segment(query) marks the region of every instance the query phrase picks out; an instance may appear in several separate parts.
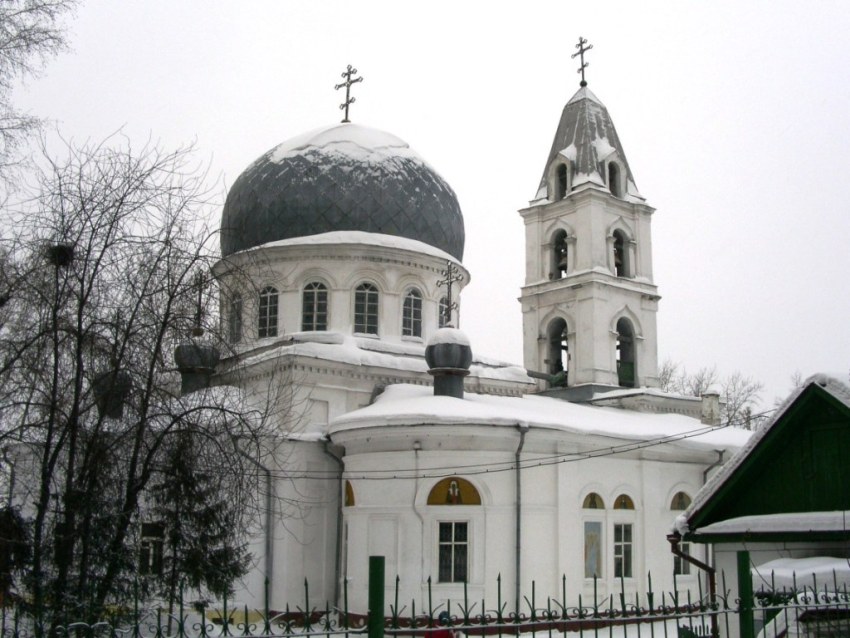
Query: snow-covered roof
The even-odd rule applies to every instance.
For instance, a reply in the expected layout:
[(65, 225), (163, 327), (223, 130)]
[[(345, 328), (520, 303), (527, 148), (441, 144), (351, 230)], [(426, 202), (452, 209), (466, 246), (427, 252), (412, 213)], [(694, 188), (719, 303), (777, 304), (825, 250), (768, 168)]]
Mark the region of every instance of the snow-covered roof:
[(703, 426), (698, 420), (680, 415), (640, 413), (621, 409), (589, 406), (541, 396), (506, 397), (466, 393), (463, 399), (433, 395), (433, 391), (426, 387), (400, 384), (387, 387), (372, 405), (349, 413), (332, 420), (330, 427), (331, 433), (367, 427), (420, 424), (515, 426), (525, 426), (635, 441), (655, 441), (666, 437), (669, 443), (704, 450), (725, 449), (734, 450), (744, 445), (751, 433), (736, 427), (716, 428)]
[[(771, 430), (781, 419), (786, 411), (800, 396), (809, 386), (816, 385), (850, 408), (850, 387), (836, 375), (820, 373), (812, 376), (803, 384), (794, 390), (776, 410), (770, 421), (757, 430), (744, 447), (739, 450), (706, 484), (697, 494), (689, 507), (677, 520), (675, 525), (680, 534), (695, 530), (688, 530), (687, 522), (711, 500), (715, 494), (736, 471)], [(701, 528), (699, 532), (704, 532), (706, 528)]]
[[(288, 355), (312, 357), (316, 359), (359, 366), (366, 366), (427, 374), (428, 366), (424, 358), (425, 344), (409, 342), (397, 343), (366, 337), (356, 337), (334, 332), (321, 331), (290, 334), (281, 339), (278, 345), (244, 357), (240, 363), (250, 365)], [(534, 383), (522, 366), (481, 357), (474, 356), (469, 376), (489, 380), (505, 381), (533, 387)]]
[(222, 212), (221, 227), (221, 254), (225, 256), (273, 241), (340, 230), (357, 230), (406, 237), (424, 242), (462, 259), (465, 233), (460, 205), (452, 188), (440, 175), (402, 140), (392, 134), (356, 124), (342, 123), (309, 132), (284, 142), (268, 151), (245, 169), (230, 187)]
[(700, 528), (696, 533), (697, 535), (770, 533), (775, 534), (787, 533), (843, 531), (848, 529), (848, 519), (850, 512), (844, 511), (816, 512), (788, 513), (746, 516), (729, 519), (713, 523)]
[(585, 86), (579, 89), (566, 104), (563, 110), (534, 203), (546, 197), (548, 172), (554, 159), (560, 156), (573, 162), (574, 171), (572, 181), (573, 188), (586, 184), (594, 184), (602, 188), (606, 183), (606, 177), (600, 172), (603, 161), (615, 155), (625, 170), (626, 198), (635, 201), (643, 201), (636, 185), (611, 117), (602, 102)]
[(379, 161), (388, 157), (406, 156), (425, 163), (409, 146), (406, 142), (391, 133), (354, 123), (335, 123), (309, 131), (283, 142), (271, 151), (268, 159), (274, 163), (281, 163), (286, 159), (302, 154), (312, 148), (320, 148), (364, 161)]

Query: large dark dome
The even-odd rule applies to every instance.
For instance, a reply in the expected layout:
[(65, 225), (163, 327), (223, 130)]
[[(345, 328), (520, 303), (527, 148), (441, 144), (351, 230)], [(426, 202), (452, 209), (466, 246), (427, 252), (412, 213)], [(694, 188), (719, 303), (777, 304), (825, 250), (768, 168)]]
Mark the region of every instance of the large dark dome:
[(260, 157), (241, 174), (229, 191), (222, 214), (221, 247), (223, 256), (274, 241), (335, 231), (360, 231), (399, 236), (420, 241), (440, 249), (461, 260), (464, 247), (464, 224), (458, 201), (451, 187), (403, 141), (388, 133), (346, 122), (308, 133), (283, 143)]

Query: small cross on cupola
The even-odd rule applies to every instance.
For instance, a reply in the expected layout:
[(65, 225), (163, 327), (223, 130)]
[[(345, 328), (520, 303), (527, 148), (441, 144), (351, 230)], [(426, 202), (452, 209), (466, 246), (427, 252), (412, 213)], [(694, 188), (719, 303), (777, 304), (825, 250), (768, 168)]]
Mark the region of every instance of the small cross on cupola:
[(574, 47), (579, 50), (570, 57), (573, 58), (580, 57), (580, 66), (576, 73), (581, 73), (581, 79), (580, 86), (584, 87), (588, 85), (585, 79), (585, 69), (590, 65), (584, 59), (584, 53), (593, 48), (593, 45), (588, 45), (588, 40), (582, 37), (579, 37), (579, 42)]
[(447, 261), (446, 269), (440, 272), (444, 278), (436, 282), (438, 287), (446, 286), (447, 290), (446, 297), (446, 304), (441, 310), (443, 314), (442, 321), (442, 325), (455, 327), (452, 321), (452, 311), (458, 309), (458, 304), (452, 300), (452, 288), (454, 283), (462, 280), (462, 276), (458, 270), (451, 261)]
[(345, 86), (346, 92), (345, 101), (339, 105), (340, 109), (345, 111), (345, 116), (342, 122), (345, 123), (349, 123), (349, 106), (357, 100), (350, 94), (350, 89), (353, 84), (364, 81), (362, 77), (351, 78), (358, 73), (357, 69), (352, 67), (351, 65), (347, 65), (347, 70), (341, 74), (341, 77), (345, 78), (345, 82), (335, 85), (335, 91)]

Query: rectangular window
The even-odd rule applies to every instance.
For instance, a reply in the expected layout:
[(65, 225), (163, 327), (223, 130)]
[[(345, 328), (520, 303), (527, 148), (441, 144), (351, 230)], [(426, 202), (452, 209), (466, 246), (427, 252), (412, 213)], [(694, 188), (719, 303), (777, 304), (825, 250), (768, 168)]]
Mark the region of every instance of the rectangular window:
[(439, 563), (438, 576), (439, 582), (467, 582), (468, 568), (468, 551), (469, 547), (468, 536), (468, 522), (439, 522), (439, 538), (438, 559)]
[[(691, 563), (679, 557), (674, 555), (674, 575), (690, 575)], [(679, 549), (685, 554), (689, 556), (690, 554), (690, 543), (683, 543), (685, 542), (679, 544)]]
[(276, 337), (278, 333), (278, 291), (272, 287), (267, 287), (260, 292), (258, 314), (258, 337), (263, 338)]
[(142, 523), (140, 544), (139, 549), (139, 568), (138, 570), (140, 575), (161, 575), (163, 567), (163, 555), (164, 533), (163, 525), (159, 523)]
[(588, 578), (601, 577), (602, 545), (601, 537), (602, 535), (602, 522), (589, 521), (584, 523), (584, 577)]
[(357, 333), (372, 334), (378, 334), (378, 290), (370, 284), (361, 284), (355, 291), (355, 310), (354, 331)]
[(614, 573), (615, 577), (631, 578), (633, 575), (632, 571), (633, 541), (632, 533), (633, 527), (631, 524), (614, 524)]

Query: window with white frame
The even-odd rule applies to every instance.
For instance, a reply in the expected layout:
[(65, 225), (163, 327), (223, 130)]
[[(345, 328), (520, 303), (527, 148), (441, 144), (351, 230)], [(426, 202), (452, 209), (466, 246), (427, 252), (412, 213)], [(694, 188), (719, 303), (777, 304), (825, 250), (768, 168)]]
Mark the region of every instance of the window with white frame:
[(460, 583), (468, 581), (469, 537), (468, 522), (439, 522), (438, 559), (438, 581), (442, 583)]
[(405, 297), (403, 305), (402, 328), (402, 336), (422, 337), (422, 297), (420, 291), (414, 288), (409, 291)]
[(142, 523), (139, 550), (139, 562), (138, 571), (140, 575), (161, 575), (163, 567), (163, 559), (164, 529), (162, 523)]
[(276, 337), (278, 333), (278, 292), (276, 288), (269, 286), (261, 290), (259, 295), (258, 312), (258, 338), (263, 338)]
[(630, 523), (615, 523), (613, 528), (614, 530), (614, 577), (632, 578), (633, 574), (633, 525)]
[(368, 334), (378, 334), (378, 303), (379, 297), (377, 288), (373, 285), (369, 283), (361, 283), (355, 290), (354, 328), (354, 332)]
[(327, 331), (328, 306), (328, 295), (326, 286), (319, 282), (310, 282), (305, 286), (302, 296), (302, 331)]

